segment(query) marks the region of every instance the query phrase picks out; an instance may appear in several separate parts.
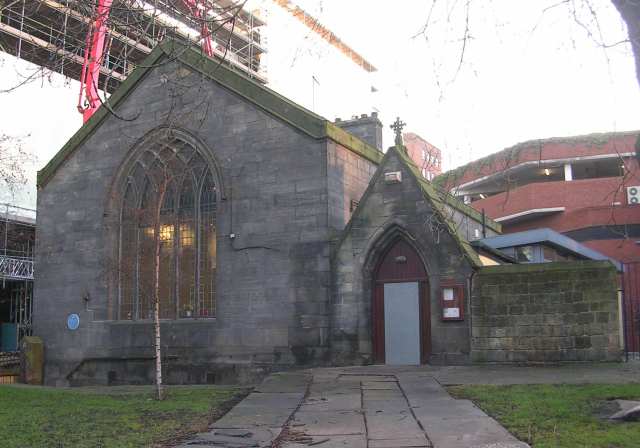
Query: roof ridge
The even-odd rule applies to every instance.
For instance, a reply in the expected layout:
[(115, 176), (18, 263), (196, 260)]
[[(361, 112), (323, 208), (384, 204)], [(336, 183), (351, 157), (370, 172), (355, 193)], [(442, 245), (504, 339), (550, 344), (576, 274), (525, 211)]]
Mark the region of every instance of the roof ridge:
[[(418, 182), (429, 191), (431, 195), (436, 195), (439, 201), (448, 205), (456, 209), (462, 213), (470, 217), (478, 222), (482, 222), (482, 214), (472, 207), (464, 203), (456, 197), (445, 191), (442, 191), (434, 186), (434, 185), (422, 176), (421, 177), (419, 168), (411, 158), (403, 151), (398, 151), (406, 163), (410, 164), (413, 173), (416, 177)], [(502, 225), (485, 215), (485, 224), (493, 230), (499, 233), (502, 233)]]
[(112, 95), (66, 143), (38, 173), (37, 184), (39, 188), (43, 187), (79, 145), (89, 137), (111, 113), (109, 109), (113, 109), (130, 94), (139, 82), (165, 57), (172, 57), (177, 61), (206, 76), (226, 89), (231, 91), (273, 116), (287, 123), (315, 139), (330, 139), (377, 165), (384, 157), (380, 151), (353, 135), (340, 129), (329, 121), (269, 88), (226, 66), (220, 61), (206, 56), (192, 46), (181, 43), (173, 39), (168, 39), (155, 47), (143, 62), (132, 72)]
[(459, 234), (458, 230), (452, 220), (447, 214), (444, 208), (445, 202), (435, 188), (427, 181), (423, 181), (418, 167), (408, 155), (404, 146), (392, 146), (387, 152), (394, 151), (398, 156), (400, 160), (406, 167), (414, 178), (422, 192), (426, 200), (430, 202), (434, 211), (436, 212), (447, 227), (449, 233), (458, 245), (462, 253), (474, 267), (480, 267), (482, 264), (477, 253), (466, 239)]

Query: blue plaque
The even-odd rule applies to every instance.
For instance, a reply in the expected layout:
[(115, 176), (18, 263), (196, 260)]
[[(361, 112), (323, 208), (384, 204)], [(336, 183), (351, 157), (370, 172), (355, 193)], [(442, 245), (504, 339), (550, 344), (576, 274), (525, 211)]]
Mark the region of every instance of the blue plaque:
[(80, 323), (80, 319), (78, 314), (72, 313), (74, 314), (69, 314), (67, 320), (67, 326), (69, 330), (74, 330), (78, 329)]

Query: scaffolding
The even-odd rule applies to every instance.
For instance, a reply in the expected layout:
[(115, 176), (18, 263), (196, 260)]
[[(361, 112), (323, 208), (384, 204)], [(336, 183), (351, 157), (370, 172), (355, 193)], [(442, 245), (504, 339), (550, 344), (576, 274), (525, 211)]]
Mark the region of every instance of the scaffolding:
[(0, 256), (0, 352), (13, 352), (17, 351), (22, 338), (32, 334), (33, 299), (33, 282), (34, 278), (33, 259), (33, 254), (35, 235), (35, 210), (15, 206), (8, 204), (0, 204), (0, 227), (2, 231), (2, 238)]
[[(76, 80), (81, 79), (85, 50), (91, 25), (95, 17), (95, 2), (79, 0), (7, 0), (0, 10), (0, 50)], [(169, 0), (156, 0), (151, 3), (141, 0), (115, 0), (112, 5), (108, 21), (104, 55), (100, 69), (99, 88), (108, 93), (113, 92), (157, 44), (169, 36), (199, 44), (201, 23), (197, 23), (186, 4)], [(226, 64), (261, 83), (266, 83), (266, 78), (260, 62), (261, 55), (266, 52), (260, 41), (260, 27), (265, 24), (254, 13), (238, 8), (232, 0), (204, 0), (207, 13), (206, 21), (210, 29), (214, 55)]]
[(3, 255), (0, 255), (0, 277), (4, 280), (33, 280), (33, 260), (30, 258), (25, 258), (11, 257)]

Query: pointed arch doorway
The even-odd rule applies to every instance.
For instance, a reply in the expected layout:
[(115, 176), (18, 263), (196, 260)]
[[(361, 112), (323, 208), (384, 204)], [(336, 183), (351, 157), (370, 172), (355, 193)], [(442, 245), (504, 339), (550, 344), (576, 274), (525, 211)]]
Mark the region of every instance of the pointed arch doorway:
[(429, 360), (430, 348), (430, 315), (428, 277), (423, 262), (413, 247), (405, 239), (399, 238), (393, 242), (377, 264), (374, 274), (372, 317), (373, 349), (375, 362), (393, 365), (412, 365), (425, 363)]

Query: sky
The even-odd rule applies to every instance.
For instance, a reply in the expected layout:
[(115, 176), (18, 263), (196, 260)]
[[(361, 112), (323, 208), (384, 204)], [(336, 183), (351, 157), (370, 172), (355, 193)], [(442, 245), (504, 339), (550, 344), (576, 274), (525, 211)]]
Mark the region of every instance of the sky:
[(598, 42), (615, 43), (626, 38), (624, 26), (611, 2), (597, 2), (597, 25), (588, 10), (578, 9), (574, 14), (570, 2), (544, 11), (547, 7), (561, 2), (539, 0), (535, 1), (487, 0), (470, 2), (469, 21), (470, 34), (462, 63), (459, 67), (465, 24), (465, 1), (436, 1), (426, 34), (422, 33), (433, 1), (400, 1), (388, 2), (353, 0), (349, 1), (325, 0), (301, 2), (304, 7), (370, 61), (379, 69), (375, 83), (378, 89), (380, 114), (386, 126), (398, 115), (408, 124), (406, 130), (417, 133), (443, 150), (446, 170), (528, 139), (611, 131), (640, 129), (640, 93), (629, 45), (620, 45), (604, 50)]
[[(407, 125), (405, 131), (415, 132), (442, 150), (445, 170), (529, 139), (640, 129), (640, 88), (637, 83), (630, 48), (625, 43), (604, 49), (600, 43), (614, 44), (626, 38), (624, 26), (612, 4), (598, 1), (597, 24), (588, 10), (571, 10), (571, 4), (583, 5), (581, 0), (556, 5), (558, 1), (460, 0), (396, 0), (392, 3), (370, 0), (302, 0), (297, 2), (379, 69), (374, 75), (365, 73), (267, 0), (250, 0), (249, 6), (266, 8), (267, 28), (263, 31), (269, 51), (264, 60), (270, 87), (331, 120), (378, 110), (385, 127), (385, 146), (394, 140), (388, 127), (398, 115)], [(83, 123), (76, 108), (79, 85), (56, 74), (2, 94), (34, 70), (29, 64), (0, 52), (0, 132), (22, 139), (24, 148), (34, 155), (27, 165), (29, 184), (14, 194), (0, 188), (0, 200), (35, 208), (35, 174)], [(464, 40), (467, 2), (470, 6), (468, 17), (468, 38)]]

